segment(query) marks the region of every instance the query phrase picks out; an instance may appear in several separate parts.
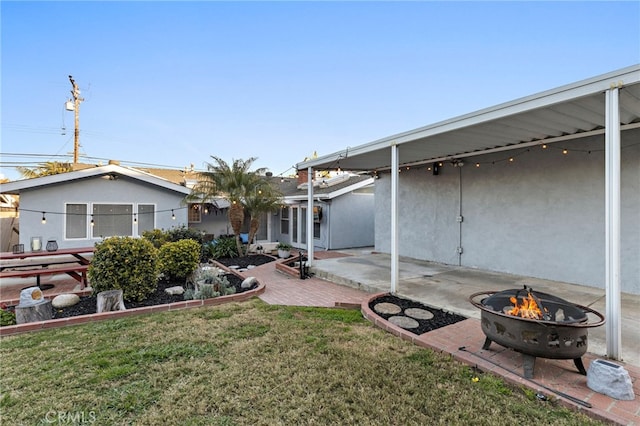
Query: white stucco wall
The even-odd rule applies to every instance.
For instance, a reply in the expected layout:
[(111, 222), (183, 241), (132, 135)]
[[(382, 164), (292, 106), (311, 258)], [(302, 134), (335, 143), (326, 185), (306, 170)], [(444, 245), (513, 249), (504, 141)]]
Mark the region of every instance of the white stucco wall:
[[(115, 180), (99, 177), (50, 186), (43, 188), (22, 191), (20, 197), (20, 243), (24, 244), (27, 251), (33, 235), (42, 237), (45, 243), (49, 239), (56, 239), (59, 248), (84, 247), (93, 245), (101, 238), (74, 239), (68, 240), (64, 238), (65, 215), (65, 203), (131, 203), (135, 205), (137, 210), (137, 204), (155, 204), (155, 228), (166, 229), (187, 224), (187, 215), (186, 206), (181, 204), (184, 194), (167, 190), (132, 179), (121, 176)], [(42, 211), (46, 212), (46, 224), (41, 223)], [(87, 207), (89, 215), (91, 214), (91, 204)], [(173, 208), (176, 219), (171, 219)]]
[[(424, 168), (404, 170), (399, 175), (399, 253), (403, 256), (604, 288), (605, 270), (605, 225), (604, 136), (600, 136), (551, 145), (546, 150), (539, 147), (466, 158), (464, 168), (455, 168), (446, 162), (436, 177)], [(640, 294), (640, 128), (622, 133), (622, 204), (621, 279), (623, 292)], [(376, 184), (376, 250), (390, 252), (390, 174), (383, 174)], [(461, 224), (455, 221), (460, 211), (463, 217)], [(455, 250), (460, 246), (464, 250), (460, 256)], [(515, 157), (513, 162), (508, 161), (509, 156)], [(568, 154), (561, 154), (566, 146)]]
[(340, 249), (373, 246), (374, 242), (374, 193), (359, 193), (355, 192), (338, 197), (332, 200), (328, 219), (329, 249)]

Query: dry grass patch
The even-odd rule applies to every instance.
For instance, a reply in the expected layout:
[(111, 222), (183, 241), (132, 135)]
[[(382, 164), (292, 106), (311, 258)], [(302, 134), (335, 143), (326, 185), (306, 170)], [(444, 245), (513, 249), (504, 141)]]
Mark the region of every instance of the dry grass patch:
[(96, 424), (187, 425), (395, 424), (399, 425), (535, 423), (577, 425), (598, 424), (583, 415), (568, 411), (551, 402), (541, 402), (529, 393), (506, 386), (502, 381), (486, 375), (473, 383), (474, 372), (444, 355), (420, 348), (373, 327), (356, 311), (336, 309), (270, 306), (257, 299), (248, 302), (129, 318), (4, 338), (1, 342), (0, 411), (2, 424), (46, 424), (55, 415), (80, 416)]

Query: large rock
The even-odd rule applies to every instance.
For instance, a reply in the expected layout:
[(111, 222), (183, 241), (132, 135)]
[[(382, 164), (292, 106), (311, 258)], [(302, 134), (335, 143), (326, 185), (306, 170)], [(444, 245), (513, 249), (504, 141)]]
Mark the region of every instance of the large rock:
[(254, 277), (247, 277), (241, 284), (241, 288), (244, 289), (250, 289), (257, 285), (258, 283), (257, 279)]
[(69, 293), (70, 294), (61, 294), (56, 296), (52, 301), (52, 307), (58, 309), (68, 307), (75, 305), (80, 302), (80, 298), (78, 295)]
[(617, 364), (599, 359), (590, 363), (587, 375), (587, 386), (594, 391), (611, 397), (620, 400), (634, 400), (635, 397), (630, 376), (627, 370)]
[(182, 295), (184, 292), (184, 288), (181, 286), (173, 286), (175, 287), (170, 287), (165, 289), (165, 293), (169, 294), (170, 295)]

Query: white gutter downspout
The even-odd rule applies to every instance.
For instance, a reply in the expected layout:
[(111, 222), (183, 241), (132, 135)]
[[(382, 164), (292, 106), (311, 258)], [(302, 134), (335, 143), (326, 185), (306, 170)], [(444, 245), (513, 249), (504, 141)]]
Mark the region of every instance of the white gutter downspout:
[(606, 303), (606, 345), (608, 358), (619, 360), (621, 355), (621, 296), (620, 291), (621, 287), (620, 274), (621, 267), (620, 258), (621, 222), (621, 204), (620, 200), (621, 186), (621, 144), (619, 106), (619, 88), (614, 87), (606, 91), (605, 148), (605, 237), (606, 265), (605, 269)]
[(308, 176), (308, 188), (307, 211), (307, 256), (307, 265), (311, 268), (314, 256), (314, 239), (313, 228), (314, 224), (313, 219), (314, 218), (313, 211), (313, 197), (314, 193), (313, 180), (313, 168), (309, 166), (307, 170)]
[(394, 141), (391, 145), (391, 268), (390, 293), (396, 293), (399, 280), (399, 266), (398, 243), (398, 216), (397, 212), (398, 208), (398, 176), (399, 172), (398, 149), (397, 145)]

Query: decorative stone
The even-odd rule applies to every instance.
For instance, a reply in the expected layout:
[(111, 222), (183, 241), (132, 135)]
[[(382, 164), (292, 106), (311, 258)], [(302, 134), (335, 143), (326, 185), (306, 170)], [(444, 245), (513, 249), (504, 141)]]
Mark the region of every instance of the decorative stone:
[(377, 304), (373, 307), (376, 312), (380, 314), (383, 314), (392, 315), (400, 313), (403, 310), (398, 305), (391, 303), (387, 302), (383, 302)]
[(170, 295), (182, 295), (184, 292), (184, 287), (180, 286), (173, 286), (175, 287), (170, 287), (165, 289), (165, 292)]
[(60, 294), (55, 297), (52, 301), (52, 307), (58, 309), (68, 307), (75, 305), (80, 302), (80, 297), (76, 294), (66, 293), (68, 294)]
[(241, 267), (238, 265), (233, 265), (229, 266), (229, 269), (238, 269)]
[(254, 268), (257, 266), (253, 265), (247, 265), (247, 268), (245, 268), (249, 270)]
[(425, 309), (417, 308), (409, 308), (404, 311), (405, 315), (406, 315), (415, 319), (428, 320), (433, 318), (434, 314), (431, 312)]
[(31, 287), (21, 290), (20, 294), (19, 305), (17, 306), (24, 307), (34, 306), (42, 303), (45, 301), (42, 291), (39, 287)]
[(247, 270), (247, 268), (241, 268), (236, 270), (239, 272), (246, 272)]
[(257, 279), (254, 277), (247, 277), (241, 284), (241, 288), (244, 289), (249, 289), (251, 288), (258, 283)]
[(387, 320), (393, 324), (405, 329), (417, 328), (420, 324), (415, 320), (409, 317), (403, 316), (392, 316)]
[(627, 370), (621, 366), (605, 360), (598, 359), (590, 363), (587, 375), (587, 386), (594, 391), (611, 397), (620, 400), (634, 400), (635, 397), (630, 376)]

